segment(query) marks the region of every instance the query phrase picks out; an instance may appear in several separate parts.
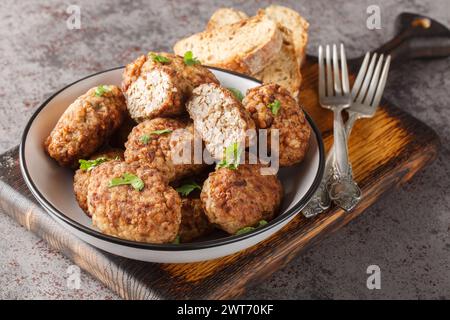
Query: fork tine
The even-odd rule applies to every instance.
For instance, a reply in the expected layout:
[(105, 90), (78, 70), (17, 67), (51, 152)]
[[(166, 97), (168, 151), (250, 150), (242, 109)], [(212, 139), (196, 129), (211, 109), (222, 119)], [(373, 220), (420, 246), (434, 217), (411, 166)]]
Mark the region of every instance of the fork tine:
[(355, 81), (352, 88), (352, 92), (351, 94), (353, 99), (355, 100), (360, 89), (365, 76), (370, 57), (370, 53), (368, 51), (365, 56), (362, 64), (360, 68)]
[(341, 95), (342, 95), (341, 85), (340, 76), (339, 65), (339, 61), (337, 52), (337, 48), (335, 44), (333, 44), (333, 64), (334, 82), (334, 86), (335, 94), (340, 96)]
[(334, 95), (333, 90), (332, 71), (331, 68), (331, 56), (330, 49), (329, 45), (326, 45), (326, 71), (327, 79), (326, 84), (327, 82), (327, 96), (332, 96)]
[(388, 55), (384, 65), (383, 70), (381, 74), (380, 81), (377, 89), (375, 95), (373, 102), (371, 106), (375, 108), (377, 108), (379, 104), (384, 91), (389, 70), (391, 57), (392, 56)]
[(371, 103), (375, 94), (376, 89), (378, 85), (380, 75), (384, 56), (381, 54), (379, 58), (373, 75), (370, 84), (367, 94), (364, 100), (363, 104), (367, 105), (371, 105)]
[(342, 44), (340, 45), (341, 63), (342, 81), (342, 85), (343, 95), (348, 95), (349, 93), (349, 81), (347, 65), (345, 52), (344, 45)]
[(375, 53), (372, 57), (369, 67), (365, 76), (364, 81), (362, 85), (359, 93), (356, 99), (357, 104), (358, 103), (362, 103), (367, 91), (367, 89), (371, 80), (372, 75), (375, 64), (377, 58), (377, 54)]
[(323, 47), (320, 45), (318, 49), (318, 53), (319, 73), (319, 97), (320, 99), (326, 95), (325, 88), (325, 73), (324, 62)]

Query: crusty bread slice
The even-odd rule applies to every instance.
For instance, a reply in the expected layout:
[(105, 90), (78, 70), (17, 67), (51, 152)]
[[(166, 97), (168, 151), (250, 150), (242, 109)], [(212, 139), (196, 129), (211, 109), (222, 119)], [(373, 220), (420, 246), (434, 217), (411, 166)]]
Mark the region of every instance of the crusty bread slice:
[(220, 8), (215, 11), (209, 20), (206, 29), (207, 31), (227, 25), (239, 22), (243, 20), (248, 18), (247, 14), (241, 11), (231, 8)]
[(293, 41), (297, 57), (299, 68), (305, 59), (308, 36), (309, 23), (297, 12), (289, 8), (277, 5), (272, 5), (264, 9), (262, 9), (257, 13), (263, 14), (267, 16), (282, 26), (292, 31)]
[(277, 25), (274, 21), (263, 15), (258, 15), (230, 25), (226, 25), (220, 28), (202, 32), (181, 40), (176, 43), (174, 47), (174, 52), (179, 55), (183, 56), (185, 52), (190, 51), (205, 65), (214, 66), (249, 74), (256, 74), (267, 66), (273, 56), (279, 53), (282, 45), (282, 35)]
[(297, 62), (295, 49), (292, 42), (292, 33), (287, 29), (280, 27), (283, 32), (283, 43), (282, 48), (279, 54), (275, 56), (266, 68), (253, 76), (265, 83), (275, 83), (285, 88), (297, 99), (302, 79), (299, 66)]
[[(292, 31), (284, 27), (279, 26), (283, 36), (283, 42), (282, 47), (278, 55), (274, 56), (268, 66), (258, 73), (253, 75), (251, 75), (266, 83), (276, 83), (286, 88), (294, 97), (298, 96), (299, 90), (301, 83), (301, 74), (297, 62), (295, 48), (293, 42)], [(240, 11), (230, 8), (221, 8), (214, 12), (207, 25), (207, 29), (211, 30), (215, 28), (219, 28), (229, 24), (238, 22), (246, 18), (246, 14)]]

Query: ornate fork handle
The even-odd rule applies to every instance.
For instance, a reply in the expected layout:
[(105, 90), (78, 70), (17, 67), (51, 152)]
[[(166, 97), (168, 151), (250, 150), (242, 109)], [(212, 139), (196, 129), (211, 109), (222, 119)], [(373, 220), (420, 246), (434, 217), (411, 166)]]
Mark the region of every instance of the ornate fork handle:
[[(362, 194), (360, 189), (354, 180), (350, 163), (348, 158), (347, 139), (351, 132), (353, 125), (356, 120), (356, 114), (351, 112), (348, 124), (344, 130), (346, 136), (345, 145), (340, 145), (336, 144), (334, 148), (336, 158), (333, 164), (332, 174), (328, 178), (326, 186), (330, 200), (343, 209), (347, 211), (351, 211), (361, 199)], [(340, 152), (339, 148), (345, 148), (344, 152)]]
[[(328, 188), (332, 188), (330, 182), (337, 183), (339, 175), (335, 175), (333, 163), (334, 161), (334, 146), (332, 146), (326, 160), (325, 173), (319, 187), (308, 203), (302, 211), (303, 215), (308, 218), (313, 217), (329, 208), (331, 204)], [(342, 201), (337, 196), (333, 200), (341, 207), (346, 207), (343, 209), (349, 211), (358, 203), (361, 197), (361, 192), (352, 178), (351, 180), (346, 179), (341, 182), (345, 184), (344, 189), (349, 191), (353, 189), (353, 195), (348, 192), (345, 195), (341, 193)], [(355, 113), (351, 113), (345, 125), (345, 133), (347, 141), (354, 124), (357, 119), (357, 115)], [(342, 188), (338, 188), (339, 184), (336, 184), (333, 189), (333, 195), (335, 195), (338, 190), (342, 190)], [(350, 163), (348, 169), (347, 176), (352, 177), (352, 171)]]

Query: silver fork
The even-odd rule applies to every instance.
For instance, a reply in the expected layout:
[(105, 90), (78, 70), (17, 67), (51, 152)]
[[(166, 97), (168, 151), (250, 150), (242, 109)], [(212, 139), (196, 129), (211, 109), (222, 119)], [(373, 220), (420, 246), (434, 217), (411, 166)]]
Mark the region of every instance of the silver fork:
[[(354, 195), (359, 189), (349, 174), (349, 164), (347, 142), (342, 116), (342, 111), (350, 106), (351, 102), (351, 97), (349, 87), (349, 80), (344, 47), (341, 43), (340, 48), (340, 60), (338, 56), (336, 45), (333, 45), (333, 54), (331, 59), (330, 46), (326, 46), (325, 54), (326, 68), (324, 67), (323, 50), (321, 46), (319, 48), (319, 101), (322, 107), (333, 110), (334, 115), (333, 128), (334, 142), (334, 146), (333, 152), (334, 158), (331, 165), (331, 173), (326, 183), (326, 187), (330, 200), (334, 201), (337, 205), (346, 209), (350, 207), (349, 198), (350, 194)], [(331, 60), (333, 61), (333, 71), (332, 73)], [(339, 59), (341, 65), (341, 69), (339, 69)]]
[[(352, 103), (350, 107), (345, 110), (350, 115), (345, 125), (346, 138), (349, 137), (355, 121), (361, 118), (369, 118), (374, 115), (379, 105), (385, 86), (390, 64), (390, 55), (385, 59), (382, 71), (381, 68), (383, 61), (383, 55), (381, 55), (374, 71), (377, 54), (373, 55), (369, 65), (370, 54), (367, 52), (359, 71), (352, 89)], [(326, 184), (332, 171), (331, 167), (333, 162), (334, 146), (330, 150), (326, 162), (325, 175), (319, 188), (306, 207), (302, 211), (305, 217), (312, 217), (322, 212), (330, 207), (331, 201), (327, 191)], [(353, 207), (360, 201), (361, 193), (353, 201)], [(349, 166), (349, 174), (352, 175), (350, 164)]]

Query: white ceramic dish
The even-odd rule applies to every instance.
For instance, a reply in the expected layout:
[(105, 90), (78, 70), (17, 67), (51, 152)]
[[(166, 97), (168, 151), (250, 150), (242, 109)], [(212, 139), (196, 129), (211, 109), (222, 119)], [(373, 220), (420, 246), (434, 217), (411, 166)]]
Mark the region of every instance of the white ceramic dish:
[[(285, 195), (280, 215), (263, 227), (249, 233), (237, 236), (227, 236), (205, 241), (182, 244), (151, 244), (128, 241), (103, 234), (93, 227), (91, 221), (80, 209), (75, 199), (73, 189), (73, 174), (71, 170), (60, 167), (44, 153), (43, 142), (48, 135), (67, 106), (90, 88), (100, 84), (120, 84), (123, 68), (120, 67), (91, 75), (69, 85), (57, 92), (39, 107), (25, 128), (20, 147), (20, 163), (23, 176), (32, 193), (53, 218), (75, 235), (94, 246), (114, 254), (137, 260), (164, 263), (181, 263), (201, 261), (222, 257), (250, 247), (267, 238), (285, 226), (306, 204), (319, 185), (324, 170), (324, 151), (320, 132), (307, 114), (307, 118), (313, 130), (309, 151), (303, 163), (297, 166), (280, 170), (279, 175), (285, 190)], [(236, 88), (243, 92), (250, 88), (260, 84), (257, 80), (220, 69), (211, 69), (223, 86)]]

